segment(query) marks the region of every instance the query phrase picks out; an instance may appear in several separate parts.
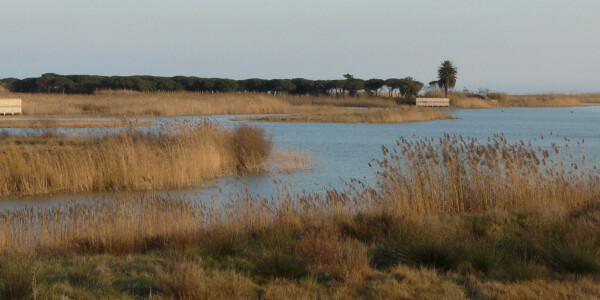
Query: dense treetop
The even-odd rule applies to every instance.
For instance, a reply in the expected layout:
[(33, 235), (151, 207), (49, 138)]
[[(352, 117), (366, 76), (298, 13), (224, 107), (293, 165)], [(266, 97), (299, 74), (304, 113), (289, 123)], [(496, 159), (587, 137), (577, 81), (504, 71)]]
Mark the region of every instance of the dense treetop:
[(179, 76), (171, 77), (145, 76), (107, 76), (85, 75), (60, 75), (48, 72), (40, 77), (23, 79), (7, 78), (0, 80), (0, 84), (6, 86), (11, 92), (32, 93), (54, 93), (91, 94), (98, 90), (110, 90), (122, 89), (147, 92), (154, 91), (187, 91), (213, 93), (235, 92), (239, 93), (250, 92), (257, 93), (307, 95), (345, 95), (356, 96), (360, 90), (370, 94), (376, 94), (385, 89), (392, 95), (396, 94), (407, 98), (411, 98), (417, 95), (423, 86), (421, 82), (415, 80), (411, 77), (401, 78), (391, 78), (386, 80), (374, 78), (366, 81), (345, 73), (344, 79), (334, 80), (313, 80), (301, 78), (285, 79), (262, 79), (254, 78), (242, 80), (237, 80), (222, 78), (206, 78)]

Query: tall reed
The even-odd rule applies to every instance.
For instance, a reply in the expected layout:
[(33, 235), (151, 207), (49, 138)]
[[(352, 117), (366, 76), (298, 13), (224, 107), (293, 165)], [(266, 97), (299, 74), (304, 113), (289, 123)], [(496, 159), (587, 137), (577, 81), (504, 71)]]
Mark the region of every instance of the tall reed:
[(0, 195), (27, 195), (63, 192), (173, 188), (189, 186), (230, 173), (255, 171), (264, 169), (266, 159), (272, 148), (271, 138), (260, 128), (248, 126), (240, 126), (232, 132), (208, 121), (195, 124), (189, 123), (175, 123), (163, 126), (158, 133), (148, 133), (131, 127), (116, 134), (109, 134), (99, 137), (57, 135), (50, 133), (25, 137), (13, 136), (6, 133), (0, 140), (0, 153), (4, 159), (0, 160)]
[[(28, 209), (3, 212), (0, 216), (0, 244), (4, 250), (39, 251), (77, 249), (96, 252), (134, 252), (155, 247), (185, 247), (196, 244), (197, 238), (210, 239), (228, 232), (234, 236), (240, 233), (285, 225), (295, 227), (302, 224), (336, 216), (349, 216), (376, 211), (382, 211), (392, 216), (418, 216), (453, 215), (534, 209), (546, 211), (569, 211), (593, 203), (600, 198), (600, 170), (583, 164), (572, 164), (554, 144), (550, 150), (536, 149), (524, 142), (512, 144), (499, 134), (484, 145), (473, 138), (452, 137), (447, 135), (436, 142), (430, 139), (415, 141), (400, 139), (394, 149), (383, 148), (384, 156), (374, 167), (377, 171), (377, 182), (374, 186), (358, 181), (343, 190), (330, 190), (324, 195), (281, 188), (277, 197), (266, 199), (243, 194), (219, 204), (169, 197), (141, 197), (133, 199), (109, 199), (86, 204), (69, 204), (65, 207), (57, 207), (49, 211)], [(177, 161), (177, 171), (166, 165), (153, 166), (174, 179), (158, 178), (168, 182), (185, 175), (176, 173), (183, 172), (205, 179), (206, 173), (195, 169), (205, 160), (190, 161), (188, 155), (183, 155), (183, 161)], [(168, 137), (156, 137), (153, 142), (179, 149), (187, 147), (178, 138), (172, 140)], [(121, 156), (115, 164), (144, 160), (135, 156)], [(216, 130), (210, 123), (187, 134), (198, 134), (197, 130)], [(135, 145), (138, 138), (127, 136), (123, 141)], [(233, 155), (225, 161), (231, 163), (230, 168), (235, 168), (237, 161)], [(218, 130), (211, 132), (221, 138), (228, 133)], [(89, 158), (100, 154), (83, 151)], [(118, 150), (135, 152), (138, 148), (125, 148)], [(100, 174), (109, 170), (100, 169)], [(221, 158), (207, 157), (216, 160)]]
[(413, 214), (483, 212), (493, 209), (509, 210), (514, 209), (549, 206), (560, 208), (571, 208), (597, 199), (600, 195), (600, 172), (596, 169), (590, 169), (586, 160), (577, 161), (572, 155), (563, 157), (558, 146), (554, 143), (547, 149), (531, 147), (531, 142), (509, 143), (503, 135), (496, 135), (483, 145), (477, 138), (445, 135), (436, 142), (432, 140), (410, 141), (406, 139), (398, 140), (395, 149), (382, 148), (386, 157), (378, 162), (379, 169), (377, 173), (379, 182), (376, 189), (368, 189), (368, 193), (376, 194), (378, 200), (390, 203), (393, 208), (405, 213)]

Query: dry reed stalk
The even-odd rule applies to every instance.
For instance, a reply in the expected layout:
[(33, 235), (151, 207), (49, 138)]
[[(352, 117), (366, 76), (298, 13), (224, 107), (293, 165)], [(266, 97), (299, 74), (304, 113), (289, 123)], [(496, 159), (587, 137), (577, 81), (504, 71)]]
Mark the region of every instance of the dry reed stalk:
[(588, 167), (586, 162), (571, 161), (568, 165), (556, 145), (552, 144), (552, 150), (533, 149), (524, 142), (513, 144), (509, 144), (503, 136), (497, 135), (487, 144), (480, 144), (477, 139), (459, 137), (446, 135), (435, 143), (431, 140), (411, 142), (402, 138), (397, 143), (397, 147), (390, 151), (384, 147), (385, 158), (379, 161), (379, 183), (376, 189), (368, 189), (367, 193), (376, 195), (376, 201), (385, 201), (396, 210), (410, 214), (428, 214), (433, 213), (452, 214), (470, 212), (481, 212), (493, 209), (510, 210), (537, 207), (551, 206), (569, 209), (597, 199), (600, 194), (600, 171)]

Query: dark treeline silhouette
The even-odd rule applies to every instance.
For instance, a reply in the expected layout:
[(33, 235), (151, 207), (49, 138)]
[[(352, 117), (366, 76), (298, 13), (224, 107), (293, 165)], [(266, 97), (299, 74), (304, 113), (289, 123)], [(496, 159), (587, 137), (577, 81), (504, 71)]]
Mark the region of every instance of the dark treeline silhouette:
[(62, 75), (47, 73), (40, 77), (23, 79), (7, 78), (0, 81), (5, 86), (12, 92), (31, 93), (52, 93), (91, 94), (98, 90), (129, 90), (146, 92), (157, 91), (188, 91), (208, 93), (226, 93), (233, 92), (242, 93), (247, 92), (277, 94), (306, 95), (332, 95), (341, 96), (345, 95), (356, 96), (361, 90), (371, 95), (379, 95), (381, 91), (386, 90), (390, 96), (396, 95), (411, 98), (417, 96), (424, 84), (409, 77), (401, 79), (393, 78), (385, 80), (376, 78), (367, 80), (358, 79), (349, 74), (344, 75), (345, 79), (335, 80), (311, 80), (302, 78), (286, 79), (273, 79), (269, 80), (254, 78), (242, 80), (236, 80), (221, 78), (204, 78), (180, 76), (170, 77), (144, 76), (107, 76), (85, 75)]

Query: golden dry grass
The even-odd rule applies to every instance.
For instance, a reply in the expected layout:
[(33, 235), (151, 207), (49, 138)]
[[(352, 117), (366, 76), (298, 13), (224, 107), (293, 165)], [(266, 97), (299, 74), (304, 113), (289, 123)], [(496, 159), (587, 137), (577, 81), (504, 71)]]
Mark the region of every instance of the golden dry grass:
[(75, 128), (100, 127), (119, 127), (142, 126), (151, 125), (155, 123), (153, 120), (125, 119), (121, 120), (57, 120), (47, 119), (29, 120), (14, 118), (4, 119), (0, 119), (0, 128)]
[(578, 94), (575, 96), (580, 102), (585, 103), (600, 103), (600, 93), (590, 93), (588, 94)]
[[(369, 193), (381, 193), (378, 197), (393, 201), (393, 208), (405, 212), (431, 214), (440, 212), (444, 214), (487, 211), (493, 209), (509, 210), (549, 205), (557, 209), (569, 209), (594, 200), (600, 193), (599, 170), (589, 171), (588, 161), (573, 161), (571, 165), (560, 156), (560, 151), (557, 145), (553, 144), (546, 150), (534, 149), (523, 141), (514, 144), (508, 143), (504, 136), (496, 135), (483, 145), (476, 139), (446, 135), (436, 143), (432, 141), (416, 142), (400, 139), (391, 151), (383, 147), (386, 159), (379, 161), (380, 175), (379, 187), (381, 191), (373, 190)], [(585, 141), (576, 141), (579, 145)]]
[(589, 103), (600, 102), (598, 95), (577, 94), (571, 95), (559, 94), (537, 95), (516, 95), (499, 97), (499, 99), (484, 100), (476, 97), (467, 97), (461, 93), (457, 93), (452, 95), (451, 96), (451, 107), (457, 108), (472, 109), (498, 108), (511, 107), (566, 107), (579, 106), (583, 103)]
[(446, 136), (438, 140), (399, 141), (394, 149), (383, 148), (385, 156), (375, 164), (377, 182), (371, 186), (357, 180), (344, 190), (329, 190), (325, 195), (287, 191), (269, 200), (247, 195), (216, 204), (175, 197), (146, 197), (106, 199), (84, 204), (68, 203), (50, 210), (20, 209), (1, 211), (0, 219), (0, 262), (12, 263), (24, 255), (35, 267), (35, 277), (15, 271), (10, 274), (14, 286), (35, 285), (33, 289), (46, 296), (99, 297), (119, 298), (126, 294), (145, 298), (151, 295), (160, 299), (181, 298), (324, 298), (341, 299), (366, 297), (390, 299), (403, 298), (439, 299), (444, 298), (517, 298), (524, 295), (533, 298), (557, 297), (591, 298), (600, 296), (597, 277), (600, 273), (600, 204), (600, 170), (572, 160), (551, 143), (549, 148), (534, 148), (527, 142), (509, 143), (500, 134), (483, 143), (474, 139)]
[(422, 109), (404, 106), (403, 108), (389, 109), (373, 109), (363, 110), (340, 108), (328, 108), (320, 110), (318, 113), (294, 114), (288, 115), (276, 115), (254, 118), (237, 118), (233, 120), (241, 121), (255, 121), (278, 122), (299, 122), (322, 123), (393, 123), (420, 122), (436, 120), (455, 119), (452, 115), (442, 111), (431, 109)]
[[(101, 243), (97, 246), (105, 252), (136, 251), (137, 244), (150, 237), (168, 236), (176, 247), (176, 237), (184, 244), (193, 240), (189, 234), (222, 223), (232, 228), (261, 227), (277, 222), (288, 224), (302, 224), (301, 219), (327, 214), (352, 213), (382, 209), (392, 214), (418, 216), (481, 213), (497, 210), (502, 211), (536, 209), (547, 211), (568, 211), (593, 202), (600, 196), (600, 171), (581, 164), (573, 165), (561, 156), (557, 146), (547, 150), (534, 150), (525, 143), (510, 144), (499, 134), (489, 144), (479, 145), (476, 140), (445, 136), (436, 143), (430, 140), (412, 142), (401, 139), (393, 150), (384, 149), (385, 159), (379, 161), (376, 168), (378, 180), (375, 186), (358, 185), (349, 191), (331, 191), (325, 196), (307, 194), (300, 203), (293, 192), (267, 203), (258, 198), (231, 199), (226, 211), (211, 211), (189, 199), (174, 199), (158, 197), (131, 199), (116, 199), (83, 205), (74, 204), (67, 215), (58, 211), (27, 214), (9, 211), (3, 213), (4, 229), (14, 228), (3, 232), (2, 250), (16, 249), (34, 251), (52, 248), (71, 249), (84, 239)], [(203, 179), (213, 173), (220, 174), (223, 164), (234, 169), (237, 163), (233, 157), (217, 159), (212, 151), (194, 151), (194, 156), (206, 152), (206, 159), (212, 161), (208, 172), (201, 157), (175, 166), (161, 165), (155, 168), (174, 178)], [(191, 128), (184, 136), (189, 139), (200, 136), (204, 144), (191, 144), (202, 149), (220, 148), (208, 135), (227, 142), (229, 133), (211, 125)], [(129, 144), (127, 148), (114, 153), (136, 152), (136, 143), (145, 143), (146, 139), (128, 136), (106, 138), (110, 147), (114, 144)], [(180, 137), (162, 137), (151, 140), (165, 150), (174, 143), (183, 144)], [(115, 172), (101, 171), (95, 173), (110, 173), (111, 182), (129, 182), (118, 177), (128, 175), (117, 168)], [(32, 169), (44, 174), (46, 166), (32, 162)], [(144, 161), (134, 155), (116, 160), (127, 162), (134, 158)], [(18, 174), (25, 173), (14, 169), (6, 166), (2, 169)], [(4, 183), (18, 177), (5, 175)], [(151, 164), (158, 164), (161, 160), (150, 159)], [(35, 146), (25, 146), (32, 148), (30, 153), (36, 153)], [(143, 172), (149, 177), (153, 172)], [(15, 143), (9, 147), (20, 147)]]
[(365, 108), (369, 107), (392, 108), (404, 107), (405, 106), (397, 103), (397, 98), (390, 98), (386, 96), (376, 96), (361, 95), (358, 97), (353, 97), (313, 96), (285, 96), (284, 99), (288, 102), (294, 105), (328, 106), (343, 107), (361, 107)]
[(23, 115), (43, 117), (100, 117), (109, 116), (118, 117), (151, 116), (213, 115), (236, 114), (269, 114), (317, 112), (324, 107), (337, 106), (384, 107), (396, 107), (395, 101), (385, 99), (362, 97), (357, 98), (309, 97), (244, 93), (245, 94), (216, 94), (185, 92), (150, 92), (118, 91), (100, 91), (92, 95), (44, 94), (22, 94), (0, 91), (0, 98), (21, 98), (23, 102)]
[(581, 100), (580, 96), (574, 95), (569, 95), (551, 94), (549, 95), (539, 95), (517, 96), (512, 96), (509, 101), (510, 105), (516, 107), (560, 107), (581, 106)]
[(498, 101), (485, 100), (478, 98), (451, 98), (451, 108), (474, 109), (478, 109), (497, 108), (502, 107)]
[(176, 123), (163, 127), (160, 134), (144, 133), (130, 127), (117, 134), (108, 134), (102, 137), (85, 137), (57, 135), (52, 133), (21, 137), (4, 134), (0, 139), (0, 153), (5, 159), (0, 160), (0, 195), (27, 195), (59, 192), (175, 188), (195, 185), (205, 180), (236, 172), (251, 172), (264, 169), (265, 160), (271, 149), (271, 140), (262, 129), (248, 126), (241, 126), (230, 132), (211, 122), (197, 123)]

